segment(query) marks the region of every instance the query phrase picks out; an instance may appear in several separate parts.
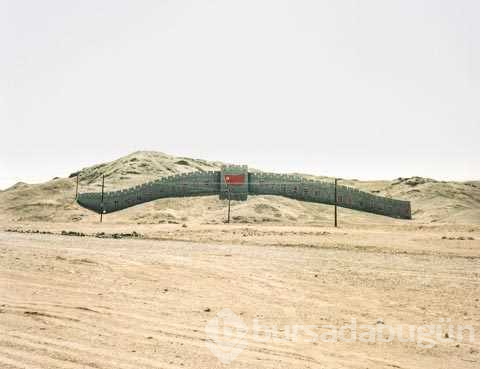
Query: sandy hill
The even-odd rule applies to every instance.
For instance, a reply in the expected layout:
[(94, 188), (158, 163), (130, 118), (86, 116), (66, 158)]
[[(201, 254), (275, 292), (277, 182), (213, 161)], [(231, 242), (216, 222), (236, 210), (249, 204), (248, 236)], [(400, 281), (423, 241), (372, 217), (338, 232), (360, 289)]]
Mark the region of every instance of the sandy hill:
[[(92, 221), (97, 219), (96, 215), (78, 206), (74, 201), (76, 174), (80, 174), (80, 192), (99, 191), (101, 184), (101, 177), (105, 174), (106, 190), (121, 189), (163, 176), (194, 171), (217, 170), (223, 163), (189, 158), (177, 157), (157, 152), (142, 152), (133, 153), (114, 161), (85, 168), (71, 174), (69, 178), (58, 178), (42, 184), (18, 183), (10, 188), (0, 192), (0, 218), (7, 223), (34, 221)], [(342, 180), (340, 183), (381, 195), (412, 201), (413, 223), (436, 223), (480, 224), (480, 181), (458, 182), (448, 182), (419, 177), (397, 178), (392, 181), (374, 181)], [(185, 222), (208, 223), (219, 223), (224, 221), (226, 204), (215, 196), (199, 198), (164, 199), (137, 206), (117, 213), (107, 215), (107, 221), (135, 223), (181, 223)], [(275, 196), (251, 196), (247, 202), (233, 203), (232, 214), (235, 222), (248, 223), (331, 224), (332, 208), (326, 205), (307, 203)], [(354, 222), (397, 223), (407, 223), (412, 221), (403, 221), (346, 209), (340, 209), (341, 221)], [(328, 177), (318, 177), (302, 174), (306, 177), (328, 180)]]

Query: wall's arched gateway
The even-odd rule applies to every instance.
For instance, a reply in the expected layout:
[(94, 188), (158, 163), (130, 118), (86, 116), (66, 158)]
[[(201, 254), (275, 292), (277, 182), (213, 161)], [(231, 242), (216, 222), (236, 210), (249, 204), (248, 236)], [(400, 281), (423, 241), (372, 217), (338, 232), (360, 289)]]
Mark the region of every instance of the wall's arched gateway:
[[(232, 200), (246, 200), (249, 195), (277, 195), (299, 200), (333, 205), (335, 201), (335, 187), (333, 183), (305, 179), (298, 176), (267, 173), (249, 173), (246, 166), (232, 166), (224, 168), (220, 171), (202, 172), (195, 172), (167, 177), (125, 190), (109, 192), (105, 192), (103, 202), (101, 193), (87, 193), (79, 194), (77, 201), (81, 206), (99, 213), (110, 213), (143, 203), (163, 198), (176, 197), (219, 195), (222, 200), (230, 196)], [(337, 206), (403, 219), (411, 219), (411, 211), (410, 202), (378, 196), (346, 186), (338, 185), (337, 190)]]

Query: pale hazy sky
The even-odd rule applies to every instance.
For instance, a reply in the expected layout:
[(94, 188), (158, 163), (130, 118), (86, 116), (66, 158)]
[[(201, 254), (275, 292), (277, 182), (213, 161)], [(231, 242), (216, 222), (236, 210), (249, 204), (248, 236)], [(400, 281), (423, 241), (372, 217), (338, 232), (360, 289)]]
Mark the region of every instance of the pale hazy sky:
[(156, 150), (178, 155), (232, 162), (272, 171), (294, 171), (354, 178), (392, 178), (416, 175), (459, 180), (480, 179), (480, 0), (308, 1), (133, 1), (0, 0), (0, 189), (21, 180), (31, 182), (64, 176), (82, 167), (117, 158), (137, 150)]

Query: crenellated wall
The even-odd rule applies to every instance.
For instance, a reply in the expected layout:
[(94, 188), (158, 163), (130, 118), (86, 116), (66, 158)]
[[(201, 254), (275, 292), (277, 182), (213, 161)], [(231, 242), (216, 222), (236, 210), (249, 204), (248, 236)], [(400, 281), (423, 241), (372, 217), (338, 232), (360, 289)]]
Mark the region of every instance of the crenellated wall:
[[(249, 194), (256, 195), (277, 195), (299, 200), (304, 201), (328, 204), (335, 204), (335, 194), (334, 183), (312, 180), (308, 180), (298, 176), (286, 175), (270, 173), (249, 173)], [(411, 219), (410, 201), (398, 200), (374, 195), (354, 188), (338, 185), (337, 188), (337, 205), (343, 207), (393, 217), (405, 219)]]
[(89, 193), (79, 194), (77, 202), (84, 207), (99, 213), (103, 210), (106, 213), (110, 213), (143, 203), (163, 198), (176, 197), (218, 195), (220, 186), (220, 173), (215, 171), (208, 172), (196, 172), (165, 177), (155, 181), (150, 182), (124, 190), (108, 192), (104, 192), (104, 199), (102, 207), (101, 193)]
[[(103, 205), (101, 199), (101, 193), (88, 193), (80, 194), (77, 199), (78, 203), (84, 207), (97, 212), (110, 213), (143, 203), (163, 198), (174, 197), (218, 195), (225, 199), (224, 182), (220, 171), (211, 171), (209, 172), (196, 172), (165, 177), (155, 181), (124, 190), (104, 193)], [(248, 177), (248, 182), (238, 194), (238, 200), (246, 200), (248, 195), (277, 195), (308, 202), (335, 204), (334, 183), (312, 180), (308, 180), (298, 176), (269, 173), (249, 173), (245, 166), (239, 173), (244, 170)], [(337, 190), (337, 206), (403, 219), (411, 219), (411, 213), (410, 202), (378, 196), (346, 186), (338, 185)], [(248, 190), (248, 194), (244, 192), (246, 187)]]

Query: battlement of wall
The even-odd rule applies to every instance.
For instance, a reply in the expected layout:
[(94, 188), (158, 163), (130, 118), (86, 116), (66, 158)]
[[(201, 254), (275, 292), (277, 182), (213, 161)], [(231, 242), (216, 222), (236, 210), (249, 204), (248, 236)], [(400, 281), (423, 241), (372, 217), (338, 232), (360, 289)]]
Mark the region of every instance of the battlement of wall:
[[(122, 190), (105, 192), (102, 200), (101, 193), (87, 193), (79, 194), (77, 200), (79, 204), (91, 210), (98, 212), (110, 213), (143, 203), (163, 198), (174, 197), (199, 196), (219, 195), (222, 200), (228, 198), (228, 190), (231, 200), (246, 200), (248, 195), (273, 195), (282, 196), (302, 201), (330, 204), (335, 204), (335, 188), (334, 183), (309, 179), (294, 175), (270, 173), (249, 173), (247, 166), (227, 166), (220, 171), (194, 172), (169, 176), (137, 186)], [(411, 219), (411, 211), (410, 202), (379, 196), (347, 186), (337, 185), (337, 206), (403, 219)], [(238, 181), (229, 185), (224, 179), (230, 175)], [(239, 176), (244, 176), (243, 182)]]
[[(249, 193), (253, 195), (278, 195), (303, 201), (322, 203), (331, 205), (335, 204), (335, 185), (331, 182), (320, 181), (303, 178), (299, 176), (270, 173), (249, 173)], [(337, 205), (342, 207), (384, 215), (398, 218), (409, 219), (411, 218), (410, 202), (379, 196), (353, 188), (341, 185), (337, 185)]]
[(137, 186), (122, 190), (106, 192), (104, 193), (103, 204), (101, 200), (101, 193), (88, 193), (80, 194), (77, 200), (79, 204), (93, 211), (108, 213), (120, 210), (143, 203), (163, 198), (173, 197), (200, 196), (217, 195), (219, 192), (219, 172), (213, 171), (207, 172), (195, 172), (165, 177)]

